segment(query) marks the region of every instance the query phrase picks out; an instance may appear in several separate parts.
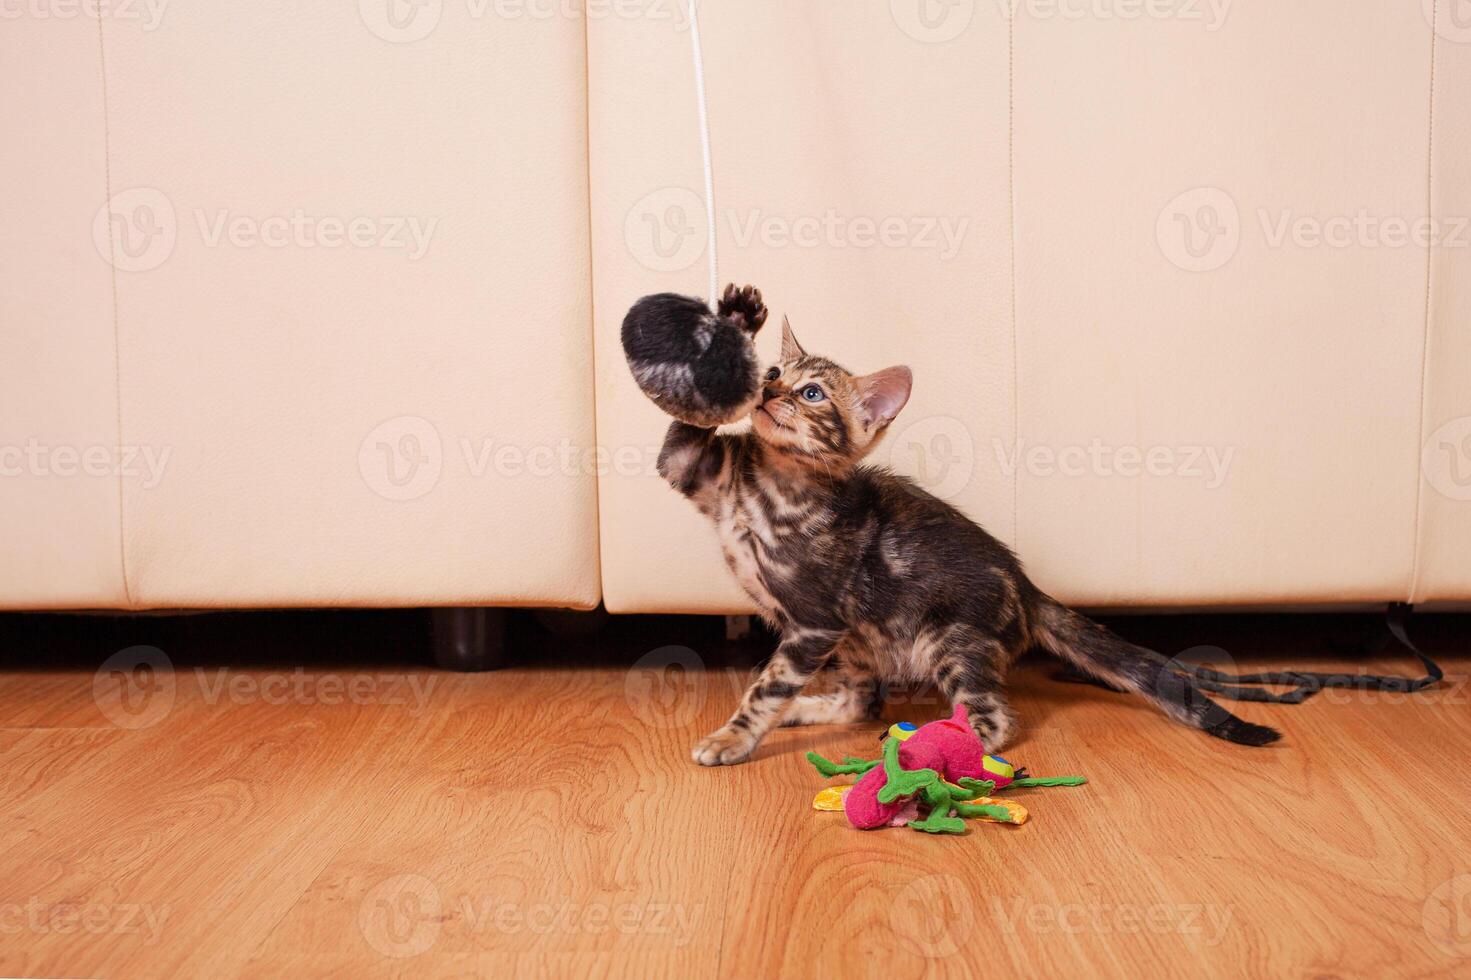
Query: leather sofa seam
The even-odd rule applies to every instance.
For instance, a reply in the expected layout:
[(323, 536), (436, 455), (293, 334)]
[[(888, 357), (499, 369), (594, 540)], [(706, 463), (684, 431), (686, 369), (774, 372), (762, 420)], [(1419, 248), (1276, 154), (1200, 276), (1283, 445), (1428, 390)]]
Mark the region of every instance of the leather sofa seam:
[[(1435, 236), (1429, 236), (1426, 245), (1424, 292), (1424, 320), (1422, 340), (1419, 401), (1420, 407), (1415, 457), (1415, 492), (1410, 580), (1405, 601), (1412, 603), (1417, 599), (1421, 572), (1421, 545), (1423, 530), (1423, 509), (1425, 482), (1422, 463), (1427, 418), (1430, 359), (1429, 351), (1433, 333), (1433, 273), (1435, 253)], [(1429, 84), (1427, 116), (1427, 156), (1425, 193), (1427, 222), (1432, 221), (1434, 209), (1434, 141), (1437, 34), (1439, 0), (1432, 0), (1430, 10)]]
[[(121, 386), (121, 354), (117, 270), (113, 235), (108, 234), (108, 260), (112, 305), (112, 322), (114, 346), (114, 384), (115, 434), (117, 447), (123, 445), (122, 399)], [(101, 94), (105, 207), (109, 208), (112, 197), (111, 140), (104, 24), (105, 12), (100, 5), (96, 8), (97, 22), (99, 66)], [(118, 505), (118, 557), (125, 608), (135, 608), (129, 580), (127, 559), (125, 507), (126, 498), (123, 472), (119, 469), (116, 482)]]
[[(594, 244), (592, 128), (591, 123), (591, 26), (584, 7), (581, 18), (583, 34), (584, 126), (584, 156), (585, 228), (587, 248), (588, 289), (587, 332), (590, 372), (589, 382), (593, 445), (594, 453), (602, 443), (598, 400), (598, 367), (596, 337), (598, 320), (596, 283), (597, 267)], [(594, 584), (594, 608), (603, 602), (603, 585), (605, 577), (602, 548), (603, 476), (595, 472), (593, 482), (593, 526), (592, 541), (594, 553), (592, 566), (596, 580)]]
[[(1012, 453), (1017, 452), (1020, 441), (1020, 391), (1019, 376), (1020, 368), (1017, 290), (1015, 161), (1015, 16), (1013, 8), (1007, 15), (1008, 39), (1008, 114), (1007, 165), (1008, 187), (1008, 260), (1011, 349), (1012, 357)], [(1019, 468), (1013, 467), (1011, 495), (1012, 525), (1011, 543), (1013, 548), (1021, 550), (1019, 519)]]

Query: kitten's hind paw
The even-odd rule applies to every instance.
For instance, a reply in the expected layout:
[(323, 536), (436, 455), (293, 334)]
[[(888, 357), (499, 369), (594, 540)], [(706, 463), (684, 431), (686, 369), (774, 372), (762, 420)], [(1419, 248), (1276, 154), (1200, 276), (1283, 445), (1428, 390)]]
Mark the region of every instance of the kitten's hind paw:
[(730, 320), (742, 329), (753, 335), (758, 331), (765, 322), (769, 312), (763, 301), (761, 291), (750, 284), (739, 288), (732, 282), (726, 288), (717, 308), (718, 315)]

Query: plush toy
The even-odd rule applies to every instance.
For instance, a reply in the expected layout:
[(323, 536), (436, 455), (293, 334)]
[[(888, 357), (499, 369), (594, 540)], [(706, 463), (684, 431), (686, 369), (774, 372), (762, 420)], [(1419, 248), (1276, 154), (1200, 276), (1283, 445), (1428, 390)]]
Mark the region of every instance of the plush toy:
[[(1033, 778), (998, 756), (987, 756), (978, 736), (970, 726), (964, 706), (957, 706), (952, 717), (918, 727), (905, 723), (892, 726), (882, 744), (881, 758), (870, 761), (848, 757), (839, 765), (812, 751), (806, 757), (825, 778), (848, 773), (861, 777), (841, 798), (841, 806), (854, 828), (869, 829), (903, 824), (929, 833), (964, 833), (964, 817), (978, 817), (996, 822), (1021, 823), (1027, 819), (1026, 811), (1010, 801), (991, 799), (988, 794), (1009, 787), (1078, 785), (1087, 781), (1082, 777)], [(818, 809), (836, 809), (832, 794), (819, 794)]]
[(761, 391), (760, 370), (753, 339), (769, 315), (759, 290), (751, 286), (739, 287), (728, 285), (715, 313), (700, 299), (668, 293), (646, 296), (636, 302), (625, 317), (620, 338), (632, 373), (643, 392), (669, 415), (693, 425), (711, 428), (741, 419), (753, 409)]

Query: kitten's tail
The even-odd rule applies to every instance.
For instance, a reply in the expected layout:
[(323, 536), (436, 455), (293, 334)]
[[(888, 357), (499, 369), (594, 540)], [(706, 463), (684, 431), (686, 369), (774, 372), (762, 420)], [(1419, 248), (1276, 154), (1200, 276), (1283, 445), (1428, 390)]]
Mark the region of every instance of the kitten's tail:
[(1171, 662), (1156, 652), (1125, 641), (1101, 625), (1044, 595), (1036, 606), (1035, 638), (1040, 645), (1070, 666), (1113, 687), (1141, 695), (1175, 719), (1233, 743), (1260, 747), (1280, 739), (1280, 733), (1275, 729), (1241, 720), (1205, 695), (1187, 674), (1172, 668)]

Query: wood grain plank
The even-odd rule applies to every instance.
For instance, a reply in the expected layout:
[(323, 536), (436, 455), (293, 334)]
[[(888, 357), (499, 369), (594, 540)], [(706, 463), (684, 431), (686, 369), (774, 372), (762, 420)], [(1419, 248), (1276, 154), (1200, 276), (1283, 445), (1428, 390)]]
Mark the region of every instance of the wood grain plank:
[[(1087, 787), (1017, 791), (1032, 817), (1024, 827), (976, 825), (962, 838), (851, 830), (841, 816), (811, 809), (820, 780), (803, 753), (874, 755), (880, 724), (778, 730), (746, 766), (713, 771), (689, 763), (689, 745), (724, 719), (750, 672), (746, 667), (680, 670), (653, 664), (518, 668), (479, 676), (417, 671), (424, 697), (394, 704), (381, 687), (391, 668), (237, 671), (176, 673), (168, 710), (138, 728), (119, 725), (115, 697), (138, 697), (77, 670), (0, 674), (0, 972), (11, 975), (593, 976), (597, 977), (928, 976), (1440, 976), (1471, 972), (1471, 824), (1466, 809), (1471, 727), (1465, 683), (1471, 657), (1448, 658), (1449, 686), (1420, 695), (1334, 694), (1297, 707), (1241, 706), (1242, 715), (1282, 727), (1285, 741), (1266, 750), (1240, 749), (1180, 728), (1122, 695), (1051, 681), (1042, 665), (1023, 665), (1013, 685), (1023, 732), (1007, 756), (1041, 774), (1086, 774)], [(922, 722), (946, 713), (930, 691), (909, 691), (885, 716)], [(322, 678), (378, 682), (373, 698), (323, 698)], [(1270, 652), (1237, 658), (1264, 667), (1293, 659)], [(1390, 657), (1343, 666), (1404, 669)], [(284, 698), (264, 693), (284, 678)]]
[[(121, 729), (83, 766), (72, 766), (58, 779), (43, 782), (10, 802), (0, 827), (0, 908), (38, 908), (51, 921), (92, 913), (99, 924), (79, 942), (77, 929), (25, 925), (25, 942), (0, 946), (0, 969), (11, 975), (226, 971), (245, 960), (239, 937), (265, 933), (337, 849), (345, 829), (371, 818), (351, 791), (361, 772), (391, 757), (395, 738), (410, 737), (417, 722), (402, 705), (343, 703), (311, 686), (363, 677), (383, 683), (382, 674), (314, 672), (303, 694), (289, 673), (274, 671), (226, 675), (247, 680), (230, 695), (201, 677), (178, 677), (168, 713), (147, 728)], [(91, 676), (77, 676), (75, 683), (90, 689)]]
[(334, 976), (390, 971), (395, 961), (460, 963), (478, 961), (607, 964), (610, 949), (630, 957), (618, 970), (686, 976), (710, 975), (717, 956), (723, 876), (733, 857), (714, 849), (701, 831), (701, 800), (680, 792), (688, 786), (687, 742), (639, 720), (623, 671), (598, 670), (553, 673), (510, 670), (462, 678), (407, 767), (392, 780), (360, 785), (381, 818), (359, 827), (252, 959), (251, 970), (272, 973), (297, 963), (302, 947), (319, 950), (315, 966)]

